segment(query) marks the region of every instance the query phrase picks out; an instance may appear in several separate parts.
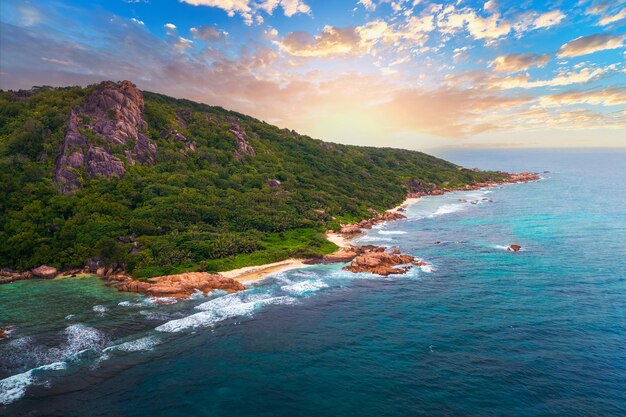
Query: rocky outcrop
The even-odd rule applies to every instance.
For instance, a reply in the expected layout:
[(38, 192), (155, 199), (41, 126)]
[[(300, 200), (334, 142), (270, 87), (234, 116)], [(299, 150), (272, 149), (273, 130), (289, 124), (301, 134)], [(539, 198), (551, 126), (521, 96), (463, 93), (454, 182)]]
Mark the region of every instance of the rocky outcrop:
[(256, 152), (249, 142), (249, 138), (245, 131), (239, 126), (241, 125), (234, 123), (229, 130), (236, 138), (238, 150), (235, 153), (236, 158), (240, 159), (246, 156), (255, 156)]
[(174, 129), (163, 129), (159, 136), (163, 139), (167, 138), (173, 141), (183, 143), (184, 148), (180, 150), (183, 154), (187, 155), (191, 152), (195, 152), (197, 148), (197, 143), (186, 138), (185, 136)]
[(59, 271), (56, 268), (44, 265), (43, 265), (31, 270), (31, 271), (34, 276), (38, 278), (49, 279), (56, 277)]
[(277, 179), (270, 179), (266, 181), (266, 185), (267, 184), (272, 188), (277, 188), (281, 186), (281, 182)]
[(385, 248), (381, 247), (376, 247), (373, 249), (367, 250), (355, 257), (351, 264), (343, 268), (344, 269), (355, 273), (364, 272), (385, 276), (393, 274), (405, 274), (413, 265), (420, 266), (424, 266), (429, 264), (410, 255), (401, 254), (399, 250), (395, 250), (391, 253), (385, 252)]
[(67, 122), (64, 141), (56, 162), (55, 180), (61, 192), (68, 194), (80, 186), (80, 171), (84, 170), (89, 177), (103, 176), (107, 178), (114, 177), (123, 178), (125, 173), (124, 161), (114, 154), (113, 148), (127, 148), (122, 152), (129, 164), (141, 163), (151, 165), (156, 161), (157, 147), (148, 137), (145, 132), (147, 125), (142, 116), (144, 105), (142, 93), (129, 80), (118, 83), (107, 81), (98, 85), (80, 108), (71, 112)]
[(405, 185), (408, 193), (426, 193), (429, 191), (428, 190), (420, 180), (416, 179), (410, 179)]
[(522, 249), (521, 245), (517, 244), (512, 244), (506, 249), (509, 251), (517, 252), (521, 250)]
[(344, 224), (340, 226), (339, 233), (344, 234), (357, 234), (362, 232), (362, 229), (371, 229), (373, 226), (384, 222), (397, 220), (406, 218), (406, 216), (396, 211), (388, 211), (383, 214), (382, 215), (374, 210), (369, 209), (373, 216), (363, 220), (356, 224)]
[(14, 327), (12, 326), (1, 326), (0, 329), (0, 340), (6, 339), (9, 338), (10, 334), (14, 331)]
[(24, 272), (16, 272), (12, 270), (3, 267), (0, 271), (0, 284), (4, 284), (14, 282), (14, 281), (31, 279), (35, 276), (30, 271)]
[(509, 181), (507, 182), (518, 183), (525, 183), (533, 181), (536, 181), (540, 179), (540, 176), (536, 173), (534, 173), (526, 171), (523, 171), (519, 173), (507, 174), (509, 175), (508, 179)]
[(235, 280), (230, 278), (226, 278), (220, 275), (203, 272), (193, 272), (187, 273), (151, 278), (144, 282), (135, 280), (125, 275), (110, 276), (109, 281), (119, 290), (124, 291), (141, 293), (147, 295), (157, 297), (163, 297), (186, 298), (195, 292), (199, 291), (205, 294), (214, 290), (223, 290), (231, 293), (247, 289), (242, 284)]
[(18, 272), (5, 268), (0, 269), (0, 284), (5, 284), (21, 280), (26, 280), (36, 278), (49, 279), (54, 278), (60, 273), (56, 268), (44, 265), (43, 265), (28, 271), (22, 272)]

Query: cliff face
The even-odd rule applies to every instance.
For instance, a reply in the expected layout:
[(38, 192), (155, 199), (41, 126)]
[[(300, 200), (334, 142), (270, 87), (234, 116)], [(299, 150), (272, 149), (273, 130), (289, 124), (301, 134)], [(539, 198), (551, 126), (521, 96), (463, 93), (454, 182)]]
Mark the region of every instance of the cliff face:
[(142, 93), (129, 81), (116, 82), (106, 81), (97, 86), (95, 90), (78, 110), (70, 112), (63, 144), (56, 161), (55, 181), (62, 193), (70, 194), (80, 186), (79, 175), (82, 168), (90, 177), (103, 176), (108, 178), (115, 176), (123, 179), (125, 172), (125, 165), (121, 158), (122, 154), (129, 164), (141, 163), (151, 165), (156, 162), (157, 147), (145, 133), (147, 125), (142, 116), (144, 105)]

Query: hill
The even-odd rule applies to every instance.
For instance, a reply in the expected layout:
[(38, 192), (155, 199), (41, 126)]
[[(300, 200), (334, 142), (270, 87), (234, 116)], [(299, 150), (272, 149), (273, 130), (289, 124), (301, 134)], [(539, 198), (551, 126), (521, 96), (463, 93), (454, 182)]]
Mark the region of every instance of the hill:
[(58, 88), (38, 87), (28, 91), (0, 91), (0, 266), (23, 270), (44, 264), (62, 268), (82, 267), (87, 262), (123, 269), (136, 277), (149, 277), (193, 270), (216, 271), (271, 262), (295, 256), (316, 257), (332, 251), (337, 247), (324, 239), (324, 230), (338, 228), (340, 223), (357, 221), (371, 216), (371, 209), (380, 211), (402, 203), (408, 193), (442, 189), (504, 178), (503, 173), (473, 171), (420, 152), (397, 149), (350, 146), (320, 141), (220, 107), (215, 107), (138, 90), (131, 82), (104, 82), (94, 86)]

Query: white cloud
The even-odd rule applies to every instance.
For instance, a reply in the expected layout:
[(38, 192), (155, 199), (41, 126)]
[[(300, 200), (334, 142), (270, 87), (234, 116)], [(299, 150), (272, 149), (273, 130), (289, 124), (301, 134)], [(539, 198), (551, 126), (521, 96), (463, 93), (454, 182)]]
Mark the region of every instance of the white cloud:
[(176, 25), (175, 25), (171, 23), (166, 23), (164, 26), (165, 30), (166, 28), (166, 33), (171, 36), (175, 34), (177, 29)]
[(250, 25), (255, 22), (259, 24), (263, 23), (263, 17), (259, 15), (259, 11), (263, 11), (271, 15), (276, 8), (282, 8), (284, 15), (290, 17), (296, 14), (310, 14), (311, 8), (302, 0), (263, 0), (259, 1), (249, 0), (179, 0), (182, 2), (196, 6), (205, 6), (218, 8), (223, 10), (231, 17), (237, 14), (241, 15), (245, 24)]

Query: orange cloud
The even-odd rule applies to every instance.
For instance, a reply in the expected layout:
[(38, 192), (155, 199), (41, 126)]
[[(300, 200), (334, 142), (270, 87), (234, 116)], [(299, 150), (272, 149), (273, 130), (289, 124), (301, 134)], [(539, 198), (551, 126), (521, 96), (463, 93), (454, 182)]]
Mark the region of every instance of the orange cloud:
[(532, 66), (536, 66), (540, 67), (545, 65), (550, 59), (550, 54), (544, 54), (542, 55), (530, 53), (521, 53), (519, 54), (508, 54), (497, 57), (491, 64), (495, 71), (504, 72), (516, 72), (525, 70)]
[(540, 102), (542, 106), (553, 107), (581, 104), (613, 106), (626, 104), (626, 88), (622, 87), (612, 87), (608, 88), (582, 91), (570, 91), (541, 97)]

